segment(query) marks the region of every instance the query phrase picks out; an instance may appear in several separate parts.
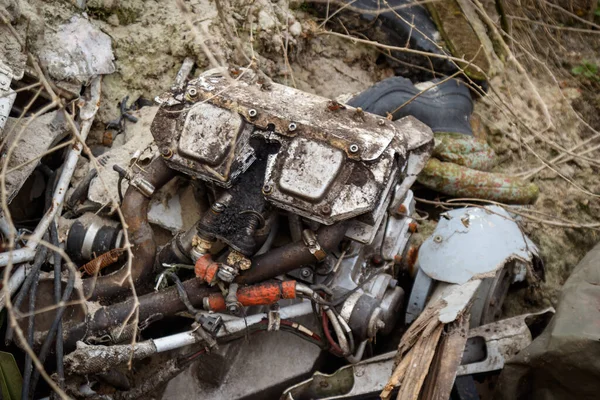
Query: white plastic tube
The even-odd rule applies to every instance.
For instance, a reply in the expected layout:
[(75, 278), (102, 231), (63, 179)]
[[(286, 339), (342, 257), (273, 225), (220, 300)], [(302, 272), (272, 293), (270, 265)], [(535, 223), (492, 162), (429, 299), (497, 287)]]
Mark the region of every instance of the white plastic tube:
[[(193, 331), (189, 331), (157, 339), (153, 339), (153, 341), (158, 353), (167, 351), (193, 344), (201, 340)], [(223, 326), (217, 334), (217, 337), (224, 337), (244, 330), (248, 327), (256, 324), (268, 317), (268, 313), (261, 313), (248, 316), (245, 318), (235, 318), (224, 322)], [(312, 313), (311, 301), (304, 301), (302, 302), (281, 308), (279, 312), (281, 319), (292, 319), (307, 315)]]

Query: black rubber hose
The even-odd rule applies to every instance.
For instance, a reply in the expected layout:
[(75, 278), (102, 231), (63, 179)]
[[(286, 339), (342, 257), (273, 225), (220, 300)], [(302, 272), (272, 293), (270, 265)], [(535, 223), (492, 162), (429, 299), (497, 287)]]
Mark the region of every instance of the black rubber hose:
[[(39, 277), (39, 272), (41, 267), (45, 260), (47, 253), (47, 248), (44, 246), (39, 246), (37, 250), (35, 255), (33, 264), (31, 267), (30, 271), (22, 285), (20, 290), (17, 295), (13, 304), (13, 309), (18, 310), (28, 292), (36, 278), (36, 273)], [(13, 335), (13, 331), (9, 324), (6, 331), (5, 340), (7, 344), (12, 342)]]
[[(65, 305), (58, 307), (55, 317), (43, 343), (38, 356), (41, 363), (44, 363), (48, 354), (55, 337), (57, 338), (56, 343), (57, 371), (59, 378), (59, 385), (64, 385), (63, 345), (62, 328), (62, 317), (65, 310)], [(58, 252), (55, 252), (55, 299), (57, 306), (61, 301), (60, 267), (62, 258)], [(62, 300), (63, 304), (69, 300), (74, 287), (75, 277), (73, 271), (69, 270), (69, 278), (64, 292), (62, 295)], [(33, 375), (31, 386), (32, 394), (34, 392), (38, 382), (40, 374), (36, 368)], [(56, 226), (53, 222), (51, 226), (51, 235), (55, 230), (56, 236), (56, 240), (58, 243), (58, 234), (56, 230)], [(58, 286), (56, 283), (58, 276)], [(59, 273), (57, 273), (57, 264)], [(56, 289), (58, 287), (58, 294)]]
[[(55, 348), (56, 356), (58, 383), (60, 388), (64, 390), (64, 364), (63, 360), (64, 354), (63, 331), (62, 315), (58, 319), (58, 323)], [(55, 302), (59, 302), (62, 289), (61, 279), (62, 267), (62, 255), (57, 251), (54, 252), (54, 292)], [(72, 270), (69, 274), (69, 280), (63, 296), (63, 302), (69, 299), (70, 294), (71, 294), (68, 288), (72, 280), (71, 291), (75, 281), (75, 277)], [(58, 230), (57, 229), (56, 223), (53, 223), (51, 229), (51, 238), (54, 246), (58, 248), (59, 244)], [(59, 312), (64, 312), (64, 306), (60, 306)]]
[[(64, 374), (63, 355), (62, 318), (65, 311), (65, 306), (63, 305), (58, 308), (51, 327), (46, 336), (38, 357), (41, 363), (45, 362), (49, 351), (55, 336), (56, 336), (56, 360), (57, 364), (56, 369), (60, 380), (62, 375), (62, 381), (58, 381), (64, 385), (65, 373)], [(67, 281), (67, 285), (61, 299), (57, 302), (62, 301), (63, 304), (69, 301), (75, 285), (75, 274), (69, 269), (69, 280)], [(40, 377), (40, 372), (36, 369), (33, 375), (31, 386), (32, 391), (34, 391)], [(60, 341), (60, 349), (58, 344)]]
[[(30, 276), (33, 276), (29, 298), (29, 311), (27, 345), (32, 349), (33, 349), (35, 325), (35, 305), (37, 289), (39, 282), (40, 268), (37, 268), (34, 273), (33, 268)], [(32, 366), (32, 359), (28, 352), (26, 355), (24, 367), (24, 372), (21, 397), (22, 400), (28, 400), (29, 389), (32, 375), (33, 364)], [(40, 253), (41, 249), (45, 249), (44, 253), (44, 257), (40, 263), (40, 267), (44, 260), (47, 250), (45, 246), (41, 246)], [(48, 235), (46, 234), (43, 239), (47, 241)]]

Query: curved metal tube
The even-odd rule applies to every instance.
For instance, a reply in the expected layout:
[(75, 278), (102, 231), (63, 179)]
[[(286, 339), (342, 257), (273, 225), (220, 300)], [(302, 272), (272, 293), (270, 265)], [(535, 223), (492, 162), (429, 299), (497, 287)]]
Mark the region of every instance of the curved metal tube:
[[(154, 234), (147, 217), (150, 200), (131, 184), (127, 190), (121, 208), (128, 231), (133, 256), (131, 268), (131, 276), (136, 287), (146, 281), (152, 271), (157, 248), (154, 239)], [(90, 278), (83, 281), (84, 295), (91, 300), (103, 299), (125, 294), (129, 292), (128, 270), (125, 266), (116, 272), (106, 276)], [(175, 176), (175, 172), (167, 166), (161, 156), (154, 160), (140, 173), (142, 178), (151, 184), (157, 191)]]
[[(252, 264), (252, 268), (240, 275), (235, 281), (241, 284), (248, 284), (260, 282), (289, 272), (299, 267), (304, 264), (314, 263), (316, 259), (302, 240), (301, 240), (271, 250), (264, 254), (254, 257)], [(344, 237), (347, 227), (347, 223), (343, 221), (333, 225), (321, 227), (316, 233), (319, 244), (328, 253), (336, 249)]]
[[(74, 349), (77, 341), (90, 336), (99, 337), (114, 331), (120, 331), (130, 318), (135, 308), (134, 298), (130, 298), (125, 301), (98, 309), (91, 315), (87, 321), (82, 322), (70, 329), (65, 338), (65, 351), (68, 352)], [(147, 294), (139, 297), (138, 319), (140, 323), (150, 318), (159, 318), (172, 315), (187, 310), (180, 298), (175, 285), (160, 291)], [(195, 278), (182, 282), (182, 283), (192, 305), (198, 308), (202, 308), (204, 298), (218, 289), (206, 286), (200, 279)]]

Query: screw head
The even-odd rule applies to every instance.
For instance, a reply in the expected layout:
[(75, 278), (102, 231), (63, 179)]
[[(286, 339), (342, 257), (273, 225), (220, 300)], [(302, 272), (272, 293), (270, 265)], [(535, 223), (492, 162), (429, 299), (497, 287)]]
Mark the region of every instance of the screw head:
[(258, 113), (257, 110), (253, 109), (249, 109), (251, 110), (248, 110), (248, 113), (249, 117), (254, 118), (256, 117)]
[(296, 123), (292, 122), (288, 125), (288, 130), (291, 132), (295, 131), (297, 128), (297, 127)]
[(433, 241), (436, 243), (441, 243), (443, 240), (442, 236), (438, 235), (436, 235), (435, 237), (434, 235)]
[(262, 189), (263, 194), (267, 195), (271, 193), (272, 193), (273, 189), (271, 185), (269, 184), (265, 184)]
[(163, 158), (168, 159), (172, 157), (173, 155), (173, 151), (169, 148), (164, 148), (161, 150), (161, 154)]
[(303, 278), (307, 278), (311, 276), (311, 272), (310, 269), (306, 268), (303, 268), (301, 271), (301, 275)]
[(198, 94), (198, 92), (196, 88), (192, 87), (190, 87), (187, 92), (189, 96), (193, 98), (197, 96)]
[(381, 119), (379, 119), (377, 123), (379, 126), (384, 126), (385, 124), (385, 120)]
[(327, 215), (331, 213), (332, 211), (330, 206), (329, 205), (325, 205), (321, 207), (321, 211), (322, 213)]
[(356, 144), (351, 144), (349, 147), (350, 154), (351, 153), (357, 153), (359, 150), (359, 146)]

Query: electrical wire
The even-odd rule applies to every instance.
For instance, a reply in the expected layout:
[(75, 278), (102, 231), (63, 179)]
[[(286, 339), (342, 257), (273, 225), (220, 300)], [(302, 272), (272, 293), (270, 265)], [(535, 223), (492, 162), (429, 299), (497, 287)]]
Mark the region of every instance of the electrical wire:
[[(322, 338), (304, 326), (293, 321), (282, 319), (280, 321), (280, 330), (282, 331), (291, 333), (318, 346), (327, 351), (328, 349)], [(219, 339), (219, 343), (227, 343), (245, 336), (259, 332), (268, 330), (269, 324), (268, 319), (263, 319), (255, 324), (249, 326), (244, 330), (232, 335)]]
[(177, 275), (169, 271), (163, 273), (165, 277), (169, 277), (172, 279), (176, 286), (180, 300), (182, 301), (190, 313), (193, 315), (195, 315), (202, 311), (197, 309), (192, 305), (192, 304), (186, 291), (181, 281)]
[[(308, 297), (311, 301), (321, 305), (333, 327), (338, 339), (337, 347), (341, 349), (341, 353), (345, 356), (350, 355), (354, 351), (355, 345), (352, 331), (346, 322), (333, 307), (330, 307), (331, 303), (327, 301), (311, 288), (302, 284), (296, 284), (296, 290), (299, 296), (303, 296)], [(328, 324), (323, 327), (328, 329)], [(367, 282), (365, 281), (363, 285)]]
[(336, 316), (346, 333), (347, 338), (349, 343), (349, 353), (353, 353), (355, 349), (355, 346), (353, 334), (351, 329), (347, 323), (339, 314), (334, 308), (332, 311)]
[[(29, 310), (28, 327), (27, 346), (33, 349), (35, 324), (35, 306), (37, 290), (39, 282), (40, 268), (37, 268), (34, 273), (33, 268), (30, 276), (33, 276), (29, 296)], [(21, 399), (24, 400), (28, 399), (30, 383), (31, 381), (33, 369), (32, 359), (28, 352), (26, 354), (24, 369), (23, 382), (22, 386)], [(45, 254), (40, 263), (40, 267), (44, 260), (48, 249), (44, 246), (40, 248), (47, 250), (42, 252)], [(45, 234), (44, 241), (48, 241), (48, 234)]]
[[(64, 390), (64, 364), (63, 359), (64, 353), (63, 344), (63, 334), (62, 315), (60, 316), (57, 329), (55, 349), (56, 355), (57, 371), (59, 387)], [(60, 300), (61, 289), (62, 255), (57, 251), (54, 252), (54, 293), (56, 303)], [(57, 227), (55, 221), (51, 226), (51, 238), (55, 247), (59, 247), (59, 240)], [(75, 278), (70, 270), (69, 280), (73, 279), (73, 287)], [(68, 283), (64, 293), (67, 294), (67, 290), (70, 283)], [(64, 305), (60, 307), (63, 312), (64, 310)], [(70, 298), (70, 291), (68, 295)]]
[[(64, 303), (69, 300), (73, 290), (75, 282), (75, 276), (73, 271), (69, 270), (69, 277), (61, 300), (60, 285), (60, 273), (56, 272), (61, 270), (61, 264), (62, 258), (58, 252), (55, 251), (55, 297), (57, 293), (56, 281), (58, 277), (58, 296), (56, 301), (57, 306), (61, 301), (63, 305), (59, 306), (52, 324), (41, 347), (38, 357), (41, 363), (44, 363), (49, 352), (51, 346), (56, 336), (56, 342), (57, 372), (59, 379), (62, 378), (64, 384), (63, 350), (62, 325), (62, 317), (65, 311)], [(33, 374), (31, 389), (33, 394), (36, 388), (40, 375), (39, 370), (36, 369)], [(54, 222), (51, 225), (51, 232), (57, 228)], [(56, 241), (58, 241), (58, 235), (56, 231)]]
[(350, 353), (349, 343), (345, 333), (339, 320), (335, 313), (329, 308), (326, 308), (325, 311), (335, 332), (338, 340), (338, 344), (342, 351), (342, 355), (346, 355)]
[(325, 336), (327, 339), (334, 353), (338, 356), (343, 356), (343, 352), (342, 350), (334, 340), (329, 330), (329, 320), (325, 312), (326, 311), (322, 311), (322, 324)]
[[(36, 273), (39, 277), (39, 272), (41, 267), (45, 260), (47, 253), (47, 248), (44, 246), (39, 246), (36, 251), (35, 258), (30, 270), (17, 295), (13, 304), (13, 309), (18, 311), (21, 305), (33, 283), (36, 278)], [(8, 325), (6, 330), (5, 341), (7, 345), (11, 343), (13, 339), (13, 331), (12, 326)]]

